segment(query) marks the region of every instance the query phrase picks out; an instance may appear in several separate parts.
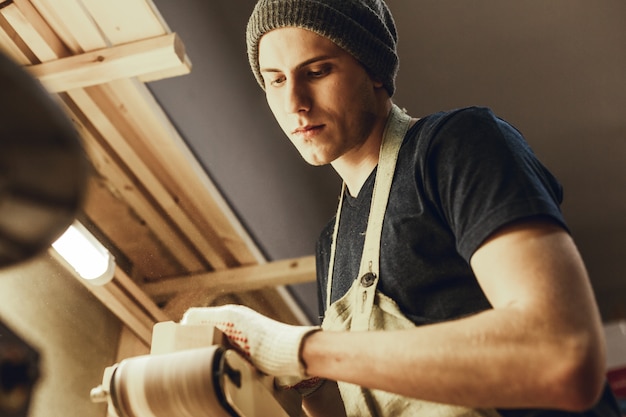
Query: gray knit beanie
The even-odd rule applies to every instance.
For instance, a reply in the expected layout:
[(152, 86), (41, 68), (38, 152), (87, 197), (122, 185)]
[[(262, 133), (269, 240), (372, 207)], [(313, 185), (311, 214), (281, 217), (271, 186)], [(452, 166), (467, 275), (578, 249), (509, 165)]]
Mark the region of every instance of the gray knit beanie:
[(248, 22), (246, 35), (248, 59), (252, 70), (260, 85), (264, 88), (263, 80), (259, 70), (258, 53), (259, 41), (264, 34), (274, 29), (284, 27), (297, 27), (309, 30), (327, 38), (356, 58), (375, 79), (381, 81), (391, 97), (395, 90), (395, 80), (398, 68), (397, 43), (397, 34), (394, 21), (389, 9), (383, 0), (259, 0), (256, 5)]

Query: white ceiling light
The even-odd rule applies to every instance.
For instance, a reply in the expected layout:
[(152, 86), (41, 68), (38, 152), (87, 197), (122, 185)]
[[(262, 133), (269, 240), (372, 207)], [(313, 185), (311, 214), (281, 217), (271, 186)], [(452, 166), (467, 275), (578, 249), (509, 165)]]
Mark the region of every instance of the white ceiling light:
[(66, 231), (66, 232), (51, 245), (56, 251), (76, 272), (80, 277), (95, 285), (102, 285), (112, 280), (115, 270), (115, 263), (114, 258), (110, 253), (83, 225), (78, 222), (74, 222)]

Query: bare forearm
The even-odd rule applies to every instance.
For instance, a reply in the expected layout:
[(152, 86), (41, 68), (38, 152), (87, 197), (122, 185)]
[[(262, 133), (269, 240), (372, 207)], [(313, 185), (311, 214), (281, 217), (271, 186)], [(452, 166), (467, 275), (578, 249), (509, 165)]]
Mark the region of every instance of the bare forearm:
[(578, 356), (597, 350), (592, 335), (550, 335), (550, 330), (538, 328), (543, 324), (538, 321), (534, 326), (517, 324), (515, 311), (489, 311), (463, 320), (402, 331), (350, 333), (317, 332), (306, 340), (303, 351), (303, 359), (310, 374), (393, 392), (426, 400), (475, 407), (548, 407), (575, 408), (587, 406), (588, 400), (577, 406), (578, 391), (571, 393), (564, 391), (571, 379), (583, 380), (591, 385), (591, 393), (597, 390), (597, 366), (591, 365), (587, 375), (573, 375), (581, 369), (576, 365), (587, 360)]

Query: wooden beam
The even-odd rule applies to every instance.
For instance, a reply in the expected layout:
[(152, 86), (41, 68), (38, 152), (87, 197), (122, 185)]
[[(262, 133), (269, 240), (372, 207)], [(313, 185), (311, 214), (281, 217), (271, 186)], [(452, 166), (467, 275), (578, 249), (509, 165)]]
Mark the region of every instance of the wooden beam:
[(133, 42), (118, 46), (84, 53), (27, 67), (31, 74), (40, 80), (49, 92), (58, 92), (106, 83), (117, 79), (134, 77), (150, 73), (152, 77), (171, 71), (182, 73), (189, 72), (188, 62), (185, 58), (184, 46), (177, 34), (173, 33), (153, 38)]
[(31, 63), (35, 57), (33, 55), (30, 49), (17, 34), (13, 28), (2, 14), (0, 12), (0, 50), (6, 55), (20, 65), (26, 65)]
[(73, 54), (77, 54), (103, 48), (109, 46), (103, 36), (99, 29), (80, 0), (29, 0), (61, 40)]
[[(112, 45), (119, 45), (154, 37), (162, 36), (171, 32), (158, 11), (151, 1), (141, 0), (124, 0), (123, 4), (124, 15), (132, 16), (134, 24), (131, 30), (127, 30), (126, 25), (115, 25), (113, 20), (123, 18), (110, 2), (98, 2), (90, 3), (87, 8), (84, 0), (31, 0), (44, 18), (73, 53), (78, 54), (106, 48)], [(181, 75), (188, 74), (191, 67), (191, 62), (188, 56), (184, 55), (182, 65), (158, 71), (141, 74), (137, 78), (142, 82), (149, 82)]]
[(73, 269), (53, 248), (48, 251), (53, 258), (68, 269), (75, 277), (81, 283), (113, 313), (123, 323), (148, 346), (150, 346), (152, 334), (152, 327), (158, 322), (171, 320), (168, 316), (148, 297), (143, 292), (120, 268), (116, 267), (114, 278), (111, 282), (101, 285), (94, 285), (79, 276)]
[[(120, 79), (102, 86), (102, 91), (112, 105), (107, 116), (117, 126), (126, 126), (124, 133), (125, 140), (132, 142), (132, 146), (175, 199), (177, 203), (189, 216), (222, 260), (209, 259), (213, 269), (264, 262), (264, 258), (256, 245), (182, 139), (145, 85), (135, 79)], [(109, 42), (113, 44), (126, 43), (150, 36), (158, 36), (170, 31), (150, 0), (117, 0), (104, 4), (98, 0), (83, 0), (84, 6)], [(52, 0), (37, 0), (41, 3), (51, 3)], [(202, 253), (209, 257), (206, 250), (199, 247)], [(124, 16), (120, 16), (117, 10), (124, 10)], [(132, 14), (133, 19), (127, 19), (125, 14)], [(79, 33), (73, 33), (73, 37), (80, 38)], [(121, 9), (114, 7), (119, 3)], [(83, 103), (77, 102), (81, 108)]]
[[(79, 277), (72, 267), (52, 248), (49, 252), (51, 256), (70, 271), (81, 284), (82, 284), (101, 302), (123, 323), (144, 342), (149, 346), (151, 339), (152, 327), (156, 321), (147, 315), (130, 299), (122, 294), (125, 294), (112, 283), (107, 284), (103, 286), (96, 286)], [(117, 267), (115, 272), (118, 273)]]
[[(200, 261), (194, 252), (189, 250), (188, 242), (163, 218), (162, 214), (154, 207), (153, 200), (145, 196), (138, 187), (137, 181), (130, 177), (120, 164), (115, 161), (116, 156), (111, 156), (109, 151), (105, 146), (106, 142), (114, 140), (119, 134), (116, 129), (93, 102), (83, 89), (71, 91), (74, 102), (80, 103), (80, 107), (76, 108), (73, 102), (65, 102), (67, 113), (73, 115), (74, 123), (82, 137), (84, 141), (86, 151), (98, 172), (110, 182), (134, 211), (144, 219), (161, 241), (166, 243), (171, 252), (184, 267), (191, 271), (205, 269), (206, 265)], [(119, 137), (116, 150), (121, 151), (125, 142)], [(136, 178), (141, 178), (150, 171), (139, 173), (135, 171)], [(136, 169), (140, 169), (144, 166), (138, 158)], [(105, 135), (108, 137), (99, 139), (98, 135)], [(85, 114), (89, 114), (92, 118), (88, 119)]]
[(144, 291), (154, 297), (190, 291), (199, 292), (239, 292), (268, 287), (272, 287), (316, 281), (315, 256), (308, 256), (299, 258), (271, 262), (265, 264), (241, 267), (207, 273), (193, 274), (183, 277), (178, 277), (147, 284), (141, 286)]
[[(148, 191), (160, 203), (163, 210), (191, 240), (195, 246), (195, 251), (181, 251), (182, 256), (201, 254), (214, 269), (241, 264), (234, 260), (233, 253), (246, 264), (258, 260), (249, 252), (258, 250), (238, 222), (234, 234), (229, 221), (237, 221), (234, 215), (222, 222), (224, 218), (221, 212), (215, 213), (206, 210), (215, 206), (214, 198), (219, 198), (223, 208), (228, 209), (219, 193), (207, 194), (208, 188), (191, 188), (198, 180), (198, 174), (206, 183), (202, 186), (212, 185), (187, 147), (143, 83), (129, 79), (120, 79), (100, 86), (84, 89), (73, 89), (66, 92), (76, 105), (97, 129), (94, 134), (106, 139), (119, 157), (109, 156), (109, 163), (113, 164), (121, 160), (139, 182), (116, 185), (120, 192), (130, 192), (129, 198), (138, 196), (138, 187)], [(151, 153), (136, 152), (128, 146), (128, 142), (149, 144), (154, 149), (162, 147), (163, 158), (169, 162), (168, 173), (162, 174), (163, 165), (153, 165), (148, 159)], [(127, 6), (145, 13), (147, 17), (155, 21), (146, 25), (154, 31), (156, 21), (160, 22), (152, 10), (141, 0), (129, 0)], [(193, 213), (183, 209), (183, 205), (179, 203), (198, 198), (197, 194), (205, 194), (201, 198), (210, 204), (195, 204)], [(197, 227), (196, 213), (204, 213), (199, 219), (207, 219), (206, 224), (219, 226), (218, 232), (214, 232), (212, 227)], [(49, 50), (38, 44), (33, 51), (37, 58), (49, 58)], [(187, 264), (190, 272), (207, 270), (206, 265), (202, 266)], [(161, 232), (158, 223), (149, 223), (157, 235)], [(91, 3), (101, 14), (106, 12), (99, 4)], [(164, 189), (158, 182), (168, 178)], [(117, 40), (132, 41), (117, 34)], [(225, 249), (225, 243), (229, 246), (235, 246), (236, 250)], [(136, 211), (142, 214), (152, 211), (148, 209)], [(192, 174), (178, 178), (181, 172)], [(173, 188), (171, 178), (177, 178)], [(167, 244), (176, 240), (164, 239)], [(141, 138), (145, 133), (156, 133)], [(129, 29), (132, 36), (136, 35), (135, 31)], [(120, 94), (125, 100), (118, 101)], [(237, 244), (244, 238), (246, 243)], [(105, 25), (112, 30), (110, 22)], [(155, 180), (154, 173), (161, 176)], [(32, 32), (34, 28), (25, 25)], [(164, 33), (165, 29), (161, 28), (160, 33)], [(172, 248), (175, 252), (181, 248)]]
[(123, 291), (125, 295), (141, 308), (142, 311), (155, 322), (167, 321), (171, 319), (164, 311), (160, 309), (148, 295), (120, 268), (116, 268), (114, 282), (115, 285)]
[[(185, 214), (202, 235), (210, 241), (208, 247), (216, 248), (211, 255), (222, 260), (209, 262), (218, 269), (264, 262), (262, 254), (169, 120), (143, 82), (172, 72), (166, 71), (129, 78), (125, 78), (87, 89), (74, 89), (60, 95), (70, 97), (71, 107), (90, 114), (85, 120), (99, 148), (97, 160), (110, 169), (112, 189), (123, 193), (120, 199), (130, 198), (134, 211), (142, 215), (147, 212), (154, 216), (155, 223), (146, 220), (146, 225), (163, 239), (170, 233), (183, 240), (186, 246), (177, 246), (181, 241), (162, 240), (170, 252), (179, 250), (192, 259), (199, 254), (199, 247), (189, 249), (189, 234), (165, 213), (173, 209)], [(2, 43), (8, 43), (19, 60), (34, 64), (161, 36), (171, 32), (150, 0), (15, 0), (0, 9), (0, 25), (7, 36), (0, 37)], [(146, 312), (141, 308), (133, 309), (134, 299), (114, 281), (116, 287), (94, 290), (104, 302), (109, 302), (140, 338), (146, 342)], [(250, 303), (259, 302), (259, 309), (276, 308), (282, 311), (294, 307), (288, 303), (286, 309), (283, 301), (291, 301), (290, 297), (271, 288), (239, 293), (243, 296), (250, 296)], [(109, 134), (116, 131), (130, 145), (143, 163), (137, 170), (119, 157), (117, 144), (109, 141)], [(147, 179), (148, 183), (155, 178), (163, 184), (164, 196), (169, 194), (164, 205), (158, 204), (144, 182), (145, 167), (155, 176)], [(101, 131), (90, 125), (95, 120), (105, 128)], [(165, 233), (157, 231), (164, 224), (172, 228)], [(187, 266), (202, 260), (198, 258), (188, 260)], [(199, 271), (207, 269), (191, 267), (187, 271)], [(113, 124), (114, 130), (108, 130), (107, 123)], [(107, 102), (103, 110), (101, 102)], [(176, 275), (185, 273), (182, 269)]]
[(151, 0), (81, 0), (84, 6), (112, 45), (115, 45), (146, 38), (162, 35), (169, 31), (165, 23)]
[[(178, 194), (183, 192), (184, 185), (178, 190), (167, 189), (157, 175), (159, 168), (150, 164), (145, 155), (130, 146), (136, 140), (137, 132), (128, 127), (119, 109), (124, 108), (124, 103), (111, 102), (110, 98), (112, 92), (108, 85), (84, 89), (70, 90), (68, 94), (84, 113), (85, 122), (91, 123), (104, 140), (115, 150), (116, 156), (122, 163), (122, 170), (131, 172), (135, 179), (125, 184), (116, 181), (117, 178), (131, 178), (127, 173), (125, 177), (106, 175), (132, 205), (133, 199), (147, 191), (153, 201), (146, 201), (159, 206), (164, 213), (159, 213), (152, 207), (144, 205), (135, 208), (140, 216), (151, 211), (174, 223), (176, 228), (184, 233), (189, 243), (185, 251), (189, 254), (195, 254), (207, 262), (202, 266), (189, 266), (189, 271), (207, 270), (207, 264), (217, 269), (226, 266), (223, 256), (223, 243), (214, 239), (210, 231), (198, 229), (193, 219), (180, 204)], [(158, 224), (163, 224), (163, 220), (158, 223), (150, 223), (157, 234), (162, 233)], [(177, 171), (171, 171), (168, 175), (175, 175)], [(109, 164), (116, 165), (110, 159)], [(96, 152), (96, 157), (103, 152)], [(167, 238), (163, 242), (170, 242)], [(107, 168), (105, 164), (101, 168)]]
[[(107, 84), (108, 94), (115, 108), (123, 105), (134, 110), (133, 112), (115, 112), (115, 122), (117, 126), (126, 125), (136, 134), (126, 136), (132, 146), (172, 195), (176, 197), (177, 204), (184, 209), (215, 247), (222, 248), (220, 253), (224, 260), (224, 266), (229, 267), (261, 263), (265, 262), (265, 258), (226, 200), (175, 129), (164, 112), (146, 86), (132, 79), (123, 79)], [(222, 268), (218, 265), (214, 265), (216, 270)]]
[(0, 9), (0, 13), (6, 21), (25, 44), (33, 51), (39, 62), (44, 62), (58, 59), (60, 57), (70, 56), (71, 53), (60, 40), (30, 2), (26, 0), (14, 0), (13, 2)]

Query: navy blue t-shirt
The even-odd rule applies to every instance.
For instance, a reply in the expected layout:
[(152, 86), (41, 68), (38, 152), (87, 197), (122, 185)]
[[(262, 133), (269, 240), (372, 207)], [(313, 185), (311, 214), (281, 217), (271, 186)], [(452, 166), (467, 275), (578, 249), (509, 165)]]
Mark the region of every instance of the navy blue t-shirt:
[[(517, 129), (497, 117), (488, 108), (472, 107), (431, 115), (419, 120), (406, 134), (399, 155), (383, 225), (381, 242), (379, 290), (397, 303), (403, 314), (417, 325), (433, 323), (460, 318), (491, 308), (469, 265), (470, 258), (487, 237), (506, 224), (525, 218), (541, 216), (552, 220), (568, 230), (559, 207), (562, 200), (562, 188), (553, 175), (542, 165)], [(345, 294), (358, 274), (376, 172), (374, 170), (357, 196), (344, 195), (338, 238), (331, 294), (333, 303)], [(331, 240), (335, 222), (334, 217), (323, 230), (317, 245), (318, 290), (320, 303), (320, 315), (324, 315)], [(503, 416), (572, 416), (580, 414), (561, 414), (553, 412), (501, 410)], [(588, 416), (618, 414), (592, 414)]]

